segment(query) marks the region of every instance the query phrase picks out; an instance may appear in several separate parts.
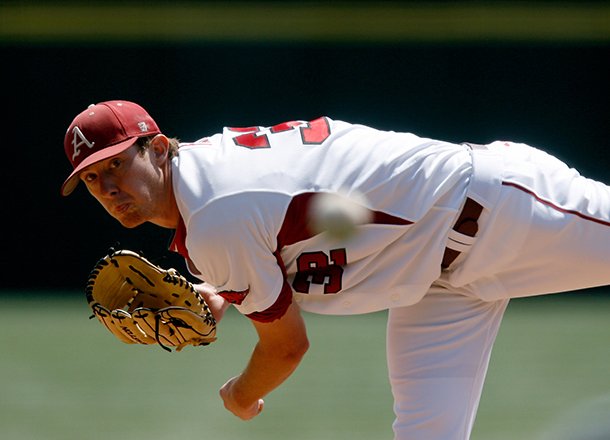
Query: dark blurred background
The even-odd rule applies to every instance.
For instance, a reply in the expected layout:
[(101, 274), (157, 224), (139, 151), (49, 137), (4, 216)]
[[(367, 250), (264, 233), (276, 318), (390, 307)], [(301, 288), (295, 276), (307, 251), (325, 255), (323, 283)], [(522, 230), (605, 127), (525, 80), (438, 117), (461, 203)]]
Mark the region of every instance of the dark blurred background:
[(481, 143), (498, 139), (521, 141), (549, 150), (589, 177), (610, 182), (608, 124), (610, 113), (610, 8), (607, 2), (244, 2), (107, 2), (82, 6), (77, 2), (0, 2), (0, 47), (2, 95), (2, 143), (6, 162), (0, 171), (4, 224), (2, 262), (3, 272), (0, 289), (21, 290), (43, 289), (80, 290), (95, 261), (114, 245), (143, 251), (153, 261), (183, 269), (182, 262), (166, 250), (172, 232), (148, 225), (129, 231), (118, 225), (80, 186), (70, 198), (60, 197), (58, 190), (71, 168), (63, 152), (63, 136), (73, 117), (91, 103), (112, 99), (134, 100), (148, 109), (166, 134), (188, 141), (221, 131), (223, 126), (270, 125), (293, 119), (312, 119), (320, 115), (457, 142), (466, 140)]

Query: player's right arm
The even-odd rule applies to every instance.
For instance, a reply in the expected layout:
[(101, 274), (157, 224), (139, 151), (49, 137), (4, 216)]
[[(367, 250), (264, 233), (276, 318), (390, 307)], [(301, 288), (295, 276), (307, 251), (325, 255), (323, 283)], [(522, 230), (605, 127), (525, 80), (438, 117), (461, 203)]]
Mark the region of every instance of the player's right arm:
[(259, 414), (263, 407), (263, 397), (279, 386), (295, 371), (309, 347), (305, 324), (298, 305), (293, 302), (282, 317), (270, 322), (262, 322), (252, 321), (259, 338), (247, 366), (241, 374), (229, 380), (220, 390), (220, 395), (226, 408), (241, 419), (248, 420)]
[(201, 274), (201, 278), (206, 280), (216, 287), (217, 294), (236, 307), (240, 313), (250, 318), (259, 338), (243, 372), (232, 378), (221, 388), (220, 393), (226, 408), (240, 418), (247, 420), (257, 415), (262, 408), (264, 397), (281, 384), (294, 372), (309, 347), (305, 324), (299, 307), (292, 299), (292, 289), (283, 270), (284, 265), (279, 252), (277, 241), (273, 235), (280, 229), (285, 199), (265, 198), (268, 203), (253, 203), (252, 199), (257, 193), (245, 193), (249, 198), (239, 195), (218, 199), (190, 218), (186, 243), (191, 261)]

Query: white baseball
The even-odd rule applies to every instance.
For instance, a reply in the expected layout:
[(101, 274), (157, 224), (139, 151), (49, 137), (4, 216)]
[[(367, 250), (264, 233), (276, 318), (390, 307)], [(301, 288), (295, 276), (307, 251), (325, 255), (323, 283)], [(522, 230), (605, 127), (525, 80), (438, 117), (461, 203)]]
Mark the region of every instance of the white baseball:
[(347, 195), (336, 193), (319, 193), (313, 197), (310, 212), (314, 231), (318, 233), (326, 232), (331, 237), (338, 239), (346, 239), (351, 237), (356, 231), (356, 226), (370, 222), (372, 213), (366, 206), (364, 197), (358, 194), (353, 194)]

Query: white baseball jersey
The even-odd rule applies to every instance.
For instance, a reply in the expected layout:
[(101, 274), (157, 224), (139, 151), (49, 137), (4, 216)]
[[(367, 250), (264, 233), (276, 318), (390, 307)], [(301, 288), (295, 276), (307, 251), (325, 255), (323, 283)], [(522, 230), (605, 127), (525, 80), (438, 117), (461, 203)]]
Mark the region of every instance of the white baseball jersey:
[[(172, 245), (186, 257), (195, 275), (216, 286), (222, 295), (253, 320), (270, 321), (282, 315), (293, 297), (305, 311), (333, 314), (363, 313), (390, 308), (387, 330), (388, 374), (394, 398), (395, 440), (469, 439), (495, 337), (510, 298), (610, 284), (610, 186), (585, 178), (558, 159), (527, 145), (499, 141), (479, 149), (418, 137), (412, 134), (387, 132), (324, 118), (309, 122), (293, 122), (265, 128), (226, 129), (221, 133), (181, 147), (179, 156), (173, 160), (173, 186), (183, 222)], [(347, 241), (312, 232), (308, 209), (312, 196), (323, 191), (363, 195), (366, 207), (373, 213), (371, 223), (359, 226), (357, 234)], [(456, 237), (452, 228), (467, 197), (483, 206), (476, 237), (463, 237), (461, 253), (447, 269), (440, 271), (444, 249)]]
[[(465, 146), (423, 138), (407, 133), (388, 132), (323, 117), (310, 122), (291, 122), (269, 127), (225, 128), (223, 132), (190, 144), (182, 144), (178, 156), (173, 161), (173, 181), (175, 194), (184, 225), (178, 230), (173, 247), (188, 258), (193, 274), (218, 288), (220, 294), (235, 305), (240, 312), (258, 320), (267, 321), (281, 316), (294, 296), (303, 310), (328, 314), (364, 313), (417, 303), (438, 277), (447, 236), (463, 203), (472, 170), (471, 155)], [(373, 217), (369, 224), (358, 226), (358, 233), (344, 241), (311, 231), (308, 208), (313, 195), (322, 192), (338, 192), (362, 195)]]

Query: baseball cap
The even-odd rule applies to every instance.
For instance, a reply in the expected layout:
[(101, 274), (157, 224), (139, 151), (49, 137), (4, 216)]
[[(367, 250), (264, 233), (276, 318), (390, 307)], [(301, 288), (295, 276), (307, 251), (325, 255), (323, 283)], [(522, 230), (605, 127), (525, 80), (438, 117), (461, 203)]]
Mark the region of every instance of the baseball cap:
[(112, 100), (90, 105), (86, 110), (77, 115), (67, 130), (64, 140), (64, 146), (65, 152), (73, 167), (73, 171), (61, 186), (61, 195), (66, 196), (73, 192), (79, 181), (79, 173), (85, 168), (95, 163), (121, 153), (130, 147), (141, 137), (149, 136), (161, 133), (156, 123), (148, 113), (139, 105), (132, 102), (120, 100)]

